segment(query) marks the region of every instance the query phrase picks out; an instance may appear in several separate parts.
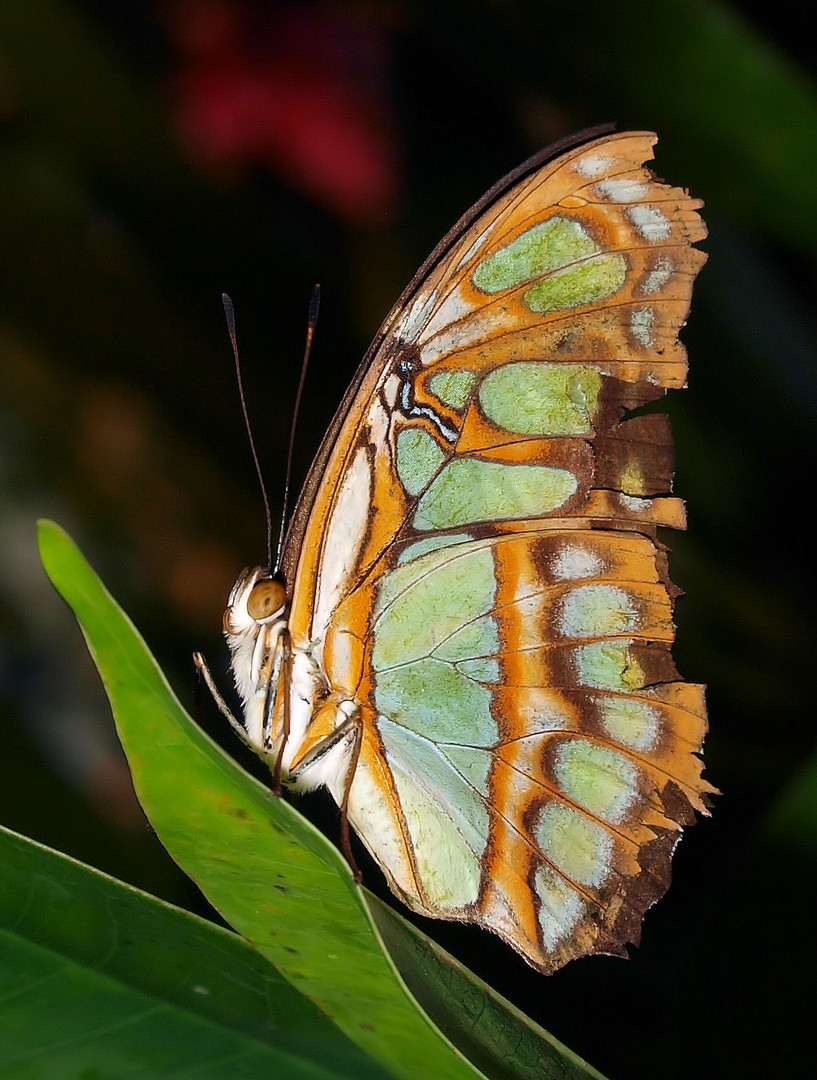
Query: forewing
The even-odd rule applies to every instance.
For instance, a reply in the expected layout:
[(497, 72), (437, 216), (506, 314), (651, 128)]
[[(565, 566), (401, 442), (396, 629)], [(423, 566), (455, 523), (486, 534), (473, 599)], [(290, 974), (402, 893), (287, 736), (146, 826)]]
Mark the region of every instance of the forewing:
[(332, 693), (358, 702), (365, 737), (350, 796), (350, 816), (395, 888), (412, 906), (429, 914), (478, 922), (498, 932), (536, 966), (550, 971), (582, 952), (619, 950), (636, 936), (644, 910), (667, 888), (670, 856), (681, 826), (706, 805), (698, 751), (706, 728), (700, 688), (681, 683), (670, 658), (673, 596), (655, 526), (684, 527), (683, 504), (671, 495), (672, 445), (664, 416), (626, 413), (685, 383), (686, 357), (677, 335), (688, 309), (693, 278), (705, 257), (691, 245), (706, 234), (694, 200), (645, 171), (655, 135), (607, 134), (517, 173), (456, 227), (406, 302), (390, 316), (324, 450), (321, 476), (310, 479), (287, 554), (297, 572), (290, 623), (294, 640), (319, 642)]

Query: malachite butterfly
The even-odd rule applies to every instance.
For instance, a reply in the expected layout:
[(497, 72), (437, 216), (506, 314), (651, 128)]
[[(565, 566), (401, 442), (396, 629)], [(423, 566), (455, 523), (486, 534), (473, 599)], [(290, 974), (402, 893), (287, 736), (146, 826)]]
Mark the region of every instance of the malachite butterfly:
[(683, 503), (672, 495), (672, 443), (666, 416), (636, 410), (686, 382), (686, 355), (677, 337), (704, 254), (691, 245), (706, 236), (697, 201), (648, 172), (655, 134), (598, 132), (550, 147), (501, 181), (450, 231), (385, 320), (321, 445), (288, 529), (279, 575), (260, 568), (242, 573), (231, 594), (224, 622), (248, 740), (293, 787), (327, 786), (400, 899), (424, 915), (477, 923), (497, 933), (535, 967), (548, 973), (583, 953), (623, 953), (625, 943), (638, 941), (643, 913), (668, 887), (672, 849), (714, 789), (700, 775), (706, 721), (702, 687), (680, 681), (671, 657), (674, 595), (657, 526), (685, 527)]

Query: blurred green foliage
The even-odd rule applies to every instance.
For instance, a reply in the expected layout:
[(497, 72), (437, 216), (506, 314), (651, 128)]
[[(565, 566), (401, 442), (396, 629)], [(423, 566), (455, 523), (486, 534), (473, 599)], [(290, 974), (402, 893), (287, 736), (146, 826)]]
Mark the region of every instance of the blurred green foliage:
[[(0, 10), (0, 681), (0, 820), (186, 906), (206, 910), (149, 834), (136, 806), (103, 701), (70, 620), (57, 606), (36, 564), (33, 521), (46, 512), (70, 527), (135, 619), (182, 694), (193, 684), (189, 653), (200, 647), (221, 667), (220, 610), (238, 568), (263, 556), (263, 521), (237, 404), (219, 297), (225, 288), (235, 299), (248, 397), (270, 490), (278, 492), (310, 285), (319, 277), (324, 298), (298, 446), (300, 479), (378, 321), (445, 230), (494, 181), (539, 146), (572, 130), (608, 120), (660, 133), (655, 171), (705, 199), (710, 261), (700, 277), (685, 338), (691, 357), (690, 389), (669, 399), (677, 450), (677, 490), (689, 502), (689, 533), (670, 537), (672, 577), (688, 592), (678, 605), (677, 664), (686, 678), (708, 682), (712, 730), (707, 746), (708, 775), (723, 791), (712, 818), (689, 832), (677, 853), (672, 891), (646, 920), (642, 945), (630, 961), (583, 960), (546, 980), (475, 929), (431, 925), (428, 931), (571, 1047), (610, 1076), (803, 1075), (810, 1048), (800, 984), (809, 978), (817, 941), (811, 920), (792, 912), (817, 879), (817, 803), (810, 680), (815, 572), (806, 501), (814, 452), (817, 219), (817, 92), (807, 19), (792, 1), (752, 10), (690, 0), (604, 4), (415, 2), (322, 4), (187, 0), (164, 4), (5, 0)], [(202, 152), (220, 113), (208, 110), (238, 57), (245, 59), (252, 86), (297, 82), (303, 110), (290, 139), (278, 127), (260, 149), (241, 128), (238, 150)], [(387, 178), (368, 215), (331, 181), (365, 153)], [(230, 63), (200, 39), (213, 13), (225, 12)], [(328, 71), (346, 113), (320, 106)], [(288, 151), (314, 133), (315, 162)], [(203, 722), (229, 745), (217, 716)], [(190, 139), (190, 113), (207, 121)], [(317, 799), (331, 835), (336, 820)]]

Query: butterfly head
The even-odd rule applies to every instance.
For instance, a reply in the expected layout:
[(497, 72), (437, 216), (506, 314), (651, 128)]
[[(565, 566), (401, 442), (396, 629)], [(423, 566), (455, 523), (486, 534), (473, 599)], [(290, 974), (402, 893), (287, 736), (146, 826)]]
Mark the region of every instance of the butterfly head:
[(223, 629), (228, 638), (236, 636), (243, 636), (249, 633), (255, 635), (260, 627), (271, 624), (283, 618), (287, 600), (286, 587), (279, 576), (271, 576), (267, 570), (260, 568), (243, 570), (231, 592), (223, 618)]
[(268, 749), (263, 731), (264, 702), (271, 686), (275, 685), (280, 656), (279, 642), (286, 625), (287, 592), (281, 577), (271, 575), (267, 569), (255, 568), (243, 570), (231, 591), (223, 618), (223, 628), (230, 651), (235, 682), (244, 707), (245, 725), (250, 739), (262, 750)]

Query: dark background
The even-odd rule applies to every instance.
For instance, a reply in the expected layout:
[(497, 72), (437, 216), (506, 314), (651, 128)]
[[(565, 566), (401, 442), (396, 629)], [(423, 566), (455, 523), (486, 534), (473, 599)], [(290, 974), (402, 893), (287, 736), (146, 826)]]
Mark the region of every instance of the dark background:
[[(435, 923), (425, 928), (549, 1030), (612, 1078), (811, 1076), (817, 868), (817, 776), (812, 697), (814, 601), (810, 509), (817, 395), (815, 280), (817, 252), (817, 81), (808, 5), (786, 0), (754, 9), (699, 2), (531, 2), (254, 3), (249, 0), (3, 1), (0, 20), (0, 821), (174, 902), (205, 912), (204, 901), (164, 854), (138, 810), (102, 692), (75, 625), (45, 580), (36, 557), (34, 519), (51, 515), (71, 531), (145, 636), (185, 702), (193, 702), (192, 650), (203, 648), (224, 682), (225, 650), (218, 631), (225, 597), (240, 567), (264, 560), (264, 521), (238, 405), (219, 293), (229, 291), (236, 305), (247, 395), (272, 501), (278, 503), (311, 285), (321, 280), (323, 301), (298, 439), (296, 488), (368, 341), (409, 278), (450, 225), (497, 179), (539, 147), (574, 130), (606, 121), (659, 132), (656, 172), (706, 200), (710, 261), (701, 274), (685, 339), (691, 358), (690, 390), (668, 397), (677, 445), (677, 492), (688, 500), (689, 533), (671, 537), (673, 578), (688, 594), (678, 605), (677, 663), (684, 677), (709, 685), (708, 777), (723, 791), (712, 818), (692, 828), (677, 851), (671, 892), (647, 917), (641, 946), (629, 960), (586, 958), (545, 979), (485, 932)], [(206, 708), (203, 724), (247, 764), (219, 717)], [(337, 815), (318, 797), (315, 809), (331, 835)]]

